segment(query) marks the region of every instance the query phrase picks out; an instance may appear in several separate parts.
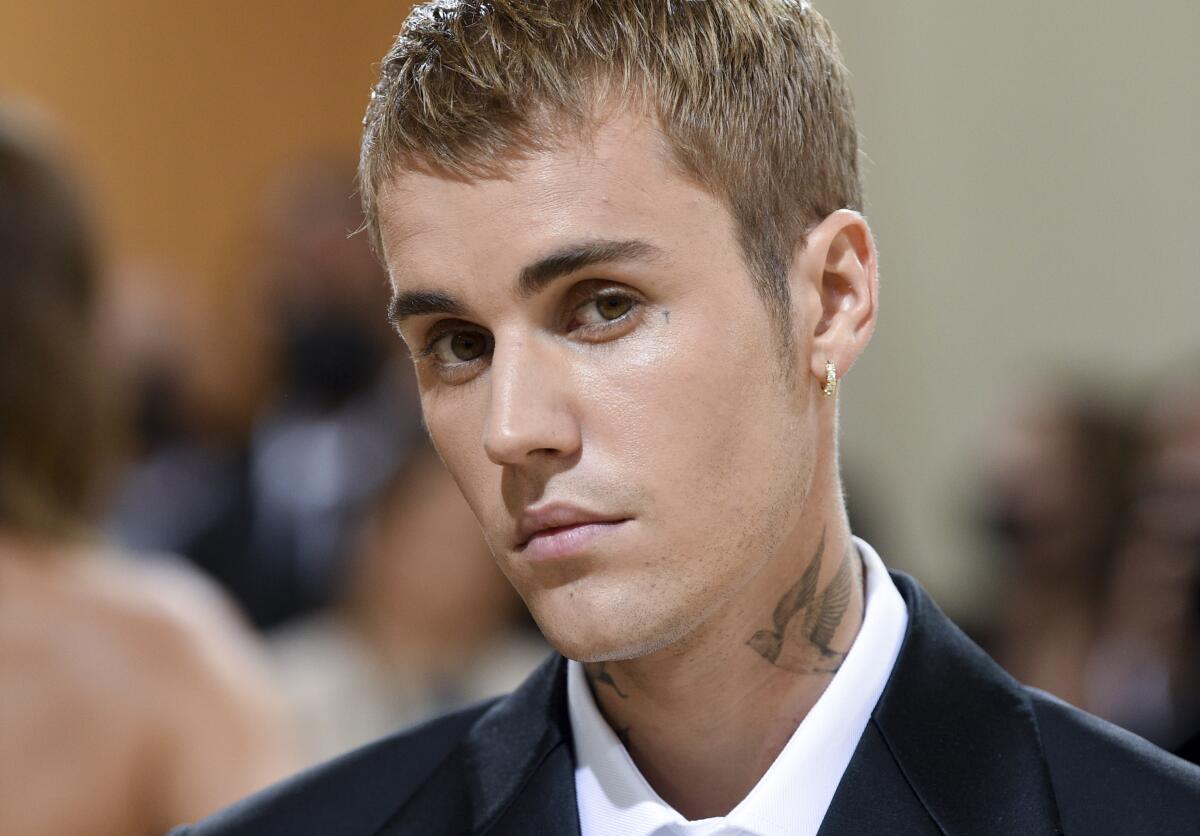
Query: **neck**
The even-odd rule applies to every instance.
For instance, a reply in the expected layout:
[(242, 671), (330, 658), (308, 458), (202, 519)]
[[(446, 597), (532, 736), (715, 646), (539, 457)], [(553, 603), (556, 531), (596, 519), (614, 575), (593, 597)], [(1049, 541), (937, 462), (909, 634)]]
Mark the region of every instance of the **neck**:
[(824, 692), (858, 634), (864, 609), (862, 565), (839, 504), (815, 512), (750, 584), (700, 628), (676, 644), (645, 657), (584, 666), (598, 705), (611, 727), (616, 730), (642, 774), (664, 800), (690, 820), (725, 815), (746, 796), (778, 756), (802, 720)]

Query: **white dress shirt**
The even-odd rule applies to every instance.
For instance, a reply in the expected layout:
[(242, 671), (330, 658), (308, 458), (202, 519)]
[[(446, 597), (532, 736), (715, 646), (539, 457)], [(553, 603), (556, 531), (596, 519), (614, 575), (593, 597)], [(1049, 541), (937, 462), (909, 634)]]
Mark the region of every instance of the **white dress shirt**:
[(894, 666), (908, 624), (907, 608), (878, 555), (865, 541), (854, 538), (863, 562), (865, 578), (864, 616), (860, 631), (837, 673), (771, 766), (747, 796), (727, 816), (689, 821), (659, 797), (643, 777), (596, 706), (580, 662), (568, 662), (568, 707), (577, 760), (575, 783), (582, 836), (787, 836), (816, 834)]

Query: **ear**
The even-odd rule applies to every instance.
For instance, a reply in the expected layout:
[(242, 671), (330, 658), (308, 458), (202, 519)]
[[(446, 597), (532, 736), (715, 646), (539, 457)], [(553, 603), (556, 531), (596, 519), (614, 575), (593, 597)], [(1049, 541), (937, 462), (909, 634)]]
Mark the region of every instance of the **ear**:
[(839, 380), (845, 376), (869, 342), (875, 328), (878, 290), (877, 254), (872, 234), (864, 217), (856, 211), (842, 209), (831, 214), (809, 231), (803, 249), (796, 254), (793, 264), (793, 298), (800, 308), (798, 321), (807, 332), (798, 335), (800, 344), (807, 343), (811, 349), (808, 357), (802, 358), (821, 387), (826, 382), (825, 362), (835, 363)]

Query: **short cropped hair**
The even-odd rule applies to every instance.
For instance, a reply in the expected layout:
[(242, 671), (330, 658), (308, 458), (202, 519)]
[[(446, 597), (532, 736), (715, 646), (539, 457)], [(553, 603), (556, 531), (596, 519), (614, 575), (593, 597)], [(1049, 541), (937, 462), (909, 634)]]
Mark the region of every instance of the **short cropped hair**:
[(96, 504), (102, 472), (112, 448), (114, 420), (100, 375), (93, 324), (96, 301), (96, 268), (92, 238), (79, 196), (57, 160), (45, 151), (46, 138), (24, 119), (0, 108), (0, 333), (4, 336), (0, 358), (0, 528), (41, 539), (71, 539), (86, 535)]
[(834, 34), (825, 19), (803, 0), (434, 0), (416, 5), (385, 58), (365, 116), (359, 175), (368, 232), (381, 256), (377, 199), (382, 184), (400, 170), (427, 170), (467, 179), (501, 174), (514, 157), (561, 143), (563, 128), (589, 131), (617, 106), (635, 107), (656, 120), (680, 170), (727, 204), (735, 222), (744, 260), (769, 310), (782, 325), (791, 321), (786, 272), (809, 227), (840, 208), (863, 209), (852, 95)]

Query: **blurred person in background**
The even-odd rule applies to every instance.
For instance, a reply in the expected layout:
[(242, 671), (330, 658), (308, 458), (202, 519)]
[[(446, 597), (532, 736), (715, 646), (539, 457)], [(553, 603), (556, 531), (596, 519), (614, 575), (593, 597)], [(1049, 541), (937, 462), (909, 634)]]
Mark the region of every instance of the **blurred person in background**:
[(549, 649), (531, 627), (518, 597), (495, 565), (473, 514), (431, 446), (421, 435), (403, 465), (374, 503), (356, 549), (346, 568), (339, 599), (331, 609), (281, 628), (270, 639), (307, 756), (313, 763), (460, 705), (511, 691), (545, 658)]
[[(114, 372), (129, 404), (129, 436), (105, 526), (113, 540), (133, 551), (164, 551), (185, 556), (235, 592), (238, 563), (243, 562), (249, 514), (245, 453), (249, 419), (229, 420), (229, 411), (213, 391), (229, 388), (227, 384), (205, 385), (202, 380), (215, 377), (200, 368), (214, 356), (221, 356), (220, 341), (202, 306), (189, 299), (182, 279), (162, 269), (124, 269), (109, 275), (104, 296), (102, 329), (106, 352), (113, 358)], [(234, 378), (262, 363), (244, 355), (237, 363), (224, 363), (221, 377)]]
[(1099, 714), (1193, 760), (1200, 763), (1197, 735), (1200, 731), (1200, 378), (1193, 378), (1153, 397), (1141, 423), (1141, 454), (1136, 468), (1126, 536), (1117, 552), (1099, 646), (1090, 661), (1088, 685), (1092, 708)]
[(1104, 626), (1108, 581), (1125, 513), (1134, 448), (1132, 430), (1121, 414), (1102, 399), (1070, 384), (1041, 387), (994, 429), (985, 455), (981, 522), (993, 542), (1001, 564), (994, 625), (979, 636), (1001, 664), (1019, 680), (1045, 690), (1077, 706), (1096, 710), (1088, 687), (1090, 659)]
[(287, 773), (290, 764), (277, 711), (257, 651), (221, 597), (191, 574), (164, 562), (137, 562), (103, 544), (92, 527), (102, 495), (103, 474), (119, 432), (94, 330), (98, 280), (90, 232), (75, 189), (44, 149), (48, 139), (13, 113), (0, 109), (0, 511), (0, 833), (45, 836), (158, 833), (173, 821), (206, 813)]
[[(185, 555), (231, 594), (255, 625), (266, 631), (324, 607), (336, 597), (345, 564), (367, 508), (403, 456), (405, 432), (419, 421), (410, 368), (380, 311), (386, 303), (386, 281), (364, 237), (350, 234), (362, 224), (362, 210), (354, 194), (353, 167), (323, 157), (284, 167), (267, 187), (251, 265), (237, 283), (238, 301), (225, 300), (229, 313), (219, 315), (188, 297), (185, 284), (125, 277), (113, 295), (112, 338), (135, 395), (137, 442), (132, 460), (123, 473), (110, 529), (118, 541), (132, 548), (167, 550)], [(244, 346), (245, 356), (216, 366), (210, 358), (227, 358), (230, 339)], [(230, 314), (242, 321), (235, 336), (223, 324)]]
[(238, 587), (258, 625), (269, 628), (331, 602), (342, 580), (343, 567), (367, 508), (401, 462), (410, 432), (420, 423), (411, 367), (382, 314), (388, 295), (387, 281), (364, 236), (351, 234), (364, 223), (351, 165), (319, 158), (292, 166), (279, 173), (265, 197), (263, 251), (258, 274), (276, 377), (274, 391), (257, 416), (249, 444), (248, 475), (252, 512), (248, 546), (254, 575)]

